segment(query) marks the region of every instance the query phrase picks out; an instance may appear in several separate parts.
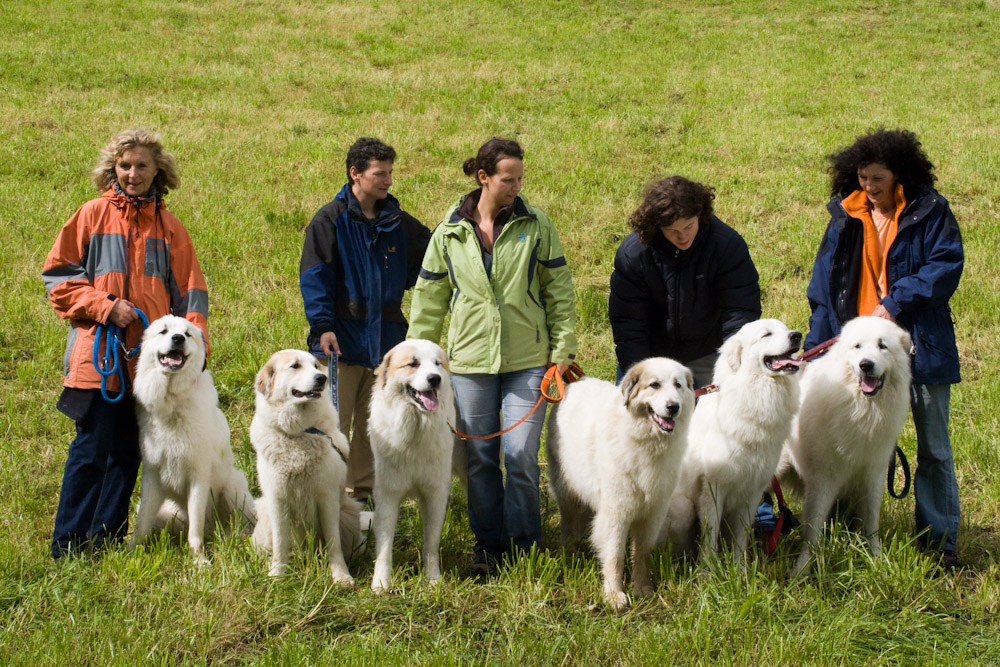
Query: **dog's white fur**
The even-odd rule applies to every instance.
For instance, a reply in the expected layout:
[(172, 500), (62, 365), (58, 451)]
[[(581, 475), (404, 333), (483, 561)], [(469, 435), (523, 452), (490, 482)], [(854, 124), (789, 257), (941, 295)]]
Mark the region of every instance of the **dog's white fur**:
[(861, 527), (873, 555), (880, 555), (879, 517), (887, 467), (909, 408), (911, 338), (905, 330), (888, 320), (875, 317), (858, 317), (845, 324), (838, 340), (822, 358), (809, 364), (803, 375), (801, 403), (796, 423), (783, 451), (779, 472), (780, 481), (802, 491), (802, 533), (804, 544), (792, 575), (808, 575), (811, 549), (817, 546), (819, 535), (835, 501), (847, 501), (861, 522)]
[(376, 557), (371, 588), (378, 593), (391, 587), (393, 541), (401, 503), (406, 496), (416, 497), (420, 505), (423, 527), (423, 565), (427, 581), (434, 582), (440, 579), (440, 541), (450, 493), (453, 465), (463, 477), (464, 450), (460, 449), (450, 429), (456, 414), (453, 390), (446, 355), (437, 344), (424, 340), (407, 340), (390, 349), (376, 370), (368, 425), (375, 466), (374, 501), (374, 522)]
[(256, 376), (256, 410), (250, 428), (250, 437), (257, 454), (257, 467), (262, 496), (258, 501), (258, 522), (252, 538), (259, 549), (271, 553), (269, 576), (281, 576), (287, 571), (293, 538), (299, 544), (305, 543), (308, 533), (315, 534), (317, 542), (323, 546), (333, 581), (344, 584), (354, 583), (343, 556), (361, 543), (358, 503), (349, 497), (345, 490), (349, 444), (339, 428), (339, 416), (332, 403), (325, 368), (312, 354), (296, 350), (283, 350), (273, 354)]
[(186, 530), (190, 550), (200, 560), (204, 560), (206, 534), (211, 530), (216, 514), (223, 523), (228, 523), (235, 512), (250, 528), (255, 520), (254, 505), (244, 473), (235, 467), (227, 420), (218, 406), (218, 396), (209, 371), (204, 368), (206, 349), (202, 331), (184, 318), (168, 315), (151, 323), (143, 335), (134, 384), (143, 464), (141, 495), (133, 544), (141, 543), (154, 530), (172, 522), (174, 529)]
[(563, 541), (580, 538), (584, 522), (592, 519), (590, 540), (602, 567), (604, 598), (613, 608), (622, 609), (629, 603), (623, 589), (627, 537), (631, 535), (633, 546), (633, 587), (637, 596), (648, 596), (654, 593), (646, 558), (655, 543), (666, 512), (667, 503), (676, 482), (679, 464), (687, 445), (688, 428), (694, 409), (693, 374), (678, 362), (664, 358), (650, 358), (634, 365), (623, 378), (620, 387), (598, 379), (586, 378), (571, 384), (550, 419), (547, 445), (550, 489), (559, 504)]
[(776, 470), (783, 443), (788, 436), (799, 401), (798, 361), (791, 356), (800, 348), (801, 335), (774, 319), (763, 319), (746, 324), (723, 344), (714, 371), (714, 383), (718, 390), (700, 398), (694, 413), (687, 452), (681, 465), (680, 477), (669, 504), (666, 531), (676, 554), (691, 556), (698, 548), (698, 530), (702, 530), (701, 558), (705, 558), (725, 545), (733, 547), (737, 564), (745, 567), (749, 527), (756, 507)]

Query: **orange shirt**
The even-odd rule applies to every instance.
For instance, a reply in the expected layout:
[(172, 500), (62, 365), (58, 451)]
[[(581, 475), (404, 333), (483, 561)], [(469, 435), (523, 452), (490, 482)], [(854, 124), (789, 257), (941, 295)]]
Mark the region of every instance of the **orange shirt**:
[(871, 315), (888, 290), (886, 271), (888, 252), (897, 232), (899, 218), (906, 204), (901, 183), (897, 183), (895, 192), (896, 210), (891, 218), (882, 216), (873, 210), (863, 190), (857, 190), (842, 200), (841, 205), (850, 217), (860, 220), (864, 228), (863, 257), (859, 279), (858, 302), (858, 316)]

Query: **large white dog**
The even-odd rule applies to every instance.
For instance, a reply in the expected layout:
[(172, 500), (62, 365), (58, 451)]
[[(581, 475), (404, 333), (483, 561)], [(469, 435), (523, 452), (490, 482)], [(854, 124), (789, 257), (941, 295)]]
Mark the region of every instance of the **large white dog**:
[(693, 376), (687, 368), (668, 358), (651, 358), (635, 364), (623, 377), (620, 387), (598, 379), (585, 378), (566, 387), (566, 394), (550, 418), (546, 448), (549, 467), (550, 489), (559, 504), (563, 539), (579, 539), (584, 523), (592, 519), (590, 539), (602, 567), (604, 598), (613, 608), (622, 609), (629, 603), (622, 587), (628, 535), (633, 542), (633, 586), (636, 596), (649, 596), (653, 591), (646, 557), (656, 542), (687, 442), (689, 424), (694, 410)]
[(206, 348), (201, 330), (184, 318), (168, 315), (151, 323), (143, 335), (134, 385), (143, 464), (141, 495), (133, 544), (141, 543), (153, 530), (173, 521), (172, 529), (186, 530), (189, 547), (195, 556), (204, 561), (204, 540), (217, 517), (227, 525), (235, 513), (242, 518), (249, 530), (255, 520), (254, 506), (245, 475), (235, 467), (227, 420), (218, 406), (218, 396), (209, 371), (204, 368)]
[(745, 566), (749, 527), (756, 507), (776, 470), (783, 443), (788, 436), (799, 401), (799, 361), (792, 356), (800, 349), (802, 335), (774, 319), (763, 319), (746, 324), (723, 344), (714, 371), (714, 382), (718, 391), (705, 395), (698, 402), (692, 422), (689, 446), (681, 466), (680, 478), (670, 502), (666, 529), (675, 554), (691, 555), (698, 549), (698, 531), (702, 531), (701, 558), (726, 545), (733, 547), (737, 564)]
[(258, 501), (258, 522), (252, 538), (261, 550), (271, 553), (270, 576), (281, 576), (287, 571), (292, 541), (302, 545), (310, 532), (324, 549), (333, 580), (345, 584), (354, 583), (343, 556), (362, 543), (359, 522), (360, 507), (345, 491), (349, 443), (340, 431), (338, 414), (332, 403), (325, 368), (312, 354), (296, 350), (283, 350), (273, 354), (259, 372), (255, 380), (256, 410), (250, 428), (250, 437), (257, 454), (257, 467), (262, 496)]
[(445, 353), (437, 344), (424, 340), (408, 340), (397, 345), (386, 354), (376, 371), (368, 424), (375, 465), (374, 502), (374, 522), (376, 557), (372, 585), (373, 591), (385, 591), (390, 587), (392, 578), (392, 549), (401, 503), (405, 497), (412, 496), (419, 501), (423, 525), (423, 562), (426, 579), (432, 582), (440, 579), (440, 541), (450, 493), (453, 465), (463, 477), (464, 451), (458, 447), (449, 425), (455, 421), (456, 412), (450, 374)]
[(795, 426), (782, 454), (778, 477), (802, 492), (802, 533), (804, 544), (792, 575), (808, 575), (811, 548), (817, 545), (818, 537), (835, 501), (846, 501), (861, 521), (861, 527), (873, 555), (880, 554), (879, 517), (887, 467), (909, 408), (911, 338), (905, 330), (888, 320), (875, 317), (858, 317), (845, 324), (838, 340), (822, 358), (809, 364), (803, 373), (801, 405)]

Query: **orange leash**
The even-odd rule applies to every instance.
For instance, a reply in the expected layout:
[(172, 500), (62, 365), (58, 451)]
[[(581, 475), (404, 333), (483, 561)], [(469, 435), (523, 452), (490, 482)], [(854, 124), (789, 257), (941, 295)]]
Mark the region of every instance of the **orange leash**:
[[(555, 403), (561, 401), (565, 394), (565, 382), (573, 383), (586, 375), (577, 363), (573, 362), (562, 375), (557, 373), (557, 366), (553, 365), (546, 369), (540, 385), (541, 395), (531, 410), (513, 425), (501, 431), (489, 435), (479, 436), (466, 434), (461, 432), (449, 425), (454, 435), (463, 439), (485, 440), (500, 436), (509, 432), (524, 422), (537, 410), (544, 400)], [(556, 393), (551, 393), (553, 384), (555, 385)]]

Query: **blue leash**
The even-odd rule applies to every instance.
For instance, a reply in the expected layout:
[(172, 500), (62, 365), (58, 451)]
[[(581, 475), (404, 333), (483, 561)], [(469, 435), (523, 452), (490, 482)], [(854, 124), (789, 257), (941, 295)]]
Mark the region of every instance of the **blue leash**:
[[(125, 392), (125, 380), (124, 365), (120, 362), (119, 349), (124, 350), (126, 360), (132, 359), (139, 353), (141, 342), (131, 350), (125, 350), (123, 341), (122, 330), (119, 326), (111, 323), (104, 325), (98, 324), (93, 347), (93, 363), (96, 369), (101, 376), (101, 396), (108, 402), (115, 403), (121, 400)], [(119, 378), (120, 391), (117, 397), (110, 398), (107, 389), (108, 377), (117, 374)], [(135, 311), (141, 319), (144, 330), (149, 326), (148, 317), (136, 307)], [(100, 356), (100, 345), (102, 334), (105, 340), (105, 348), (103, 360)]]

